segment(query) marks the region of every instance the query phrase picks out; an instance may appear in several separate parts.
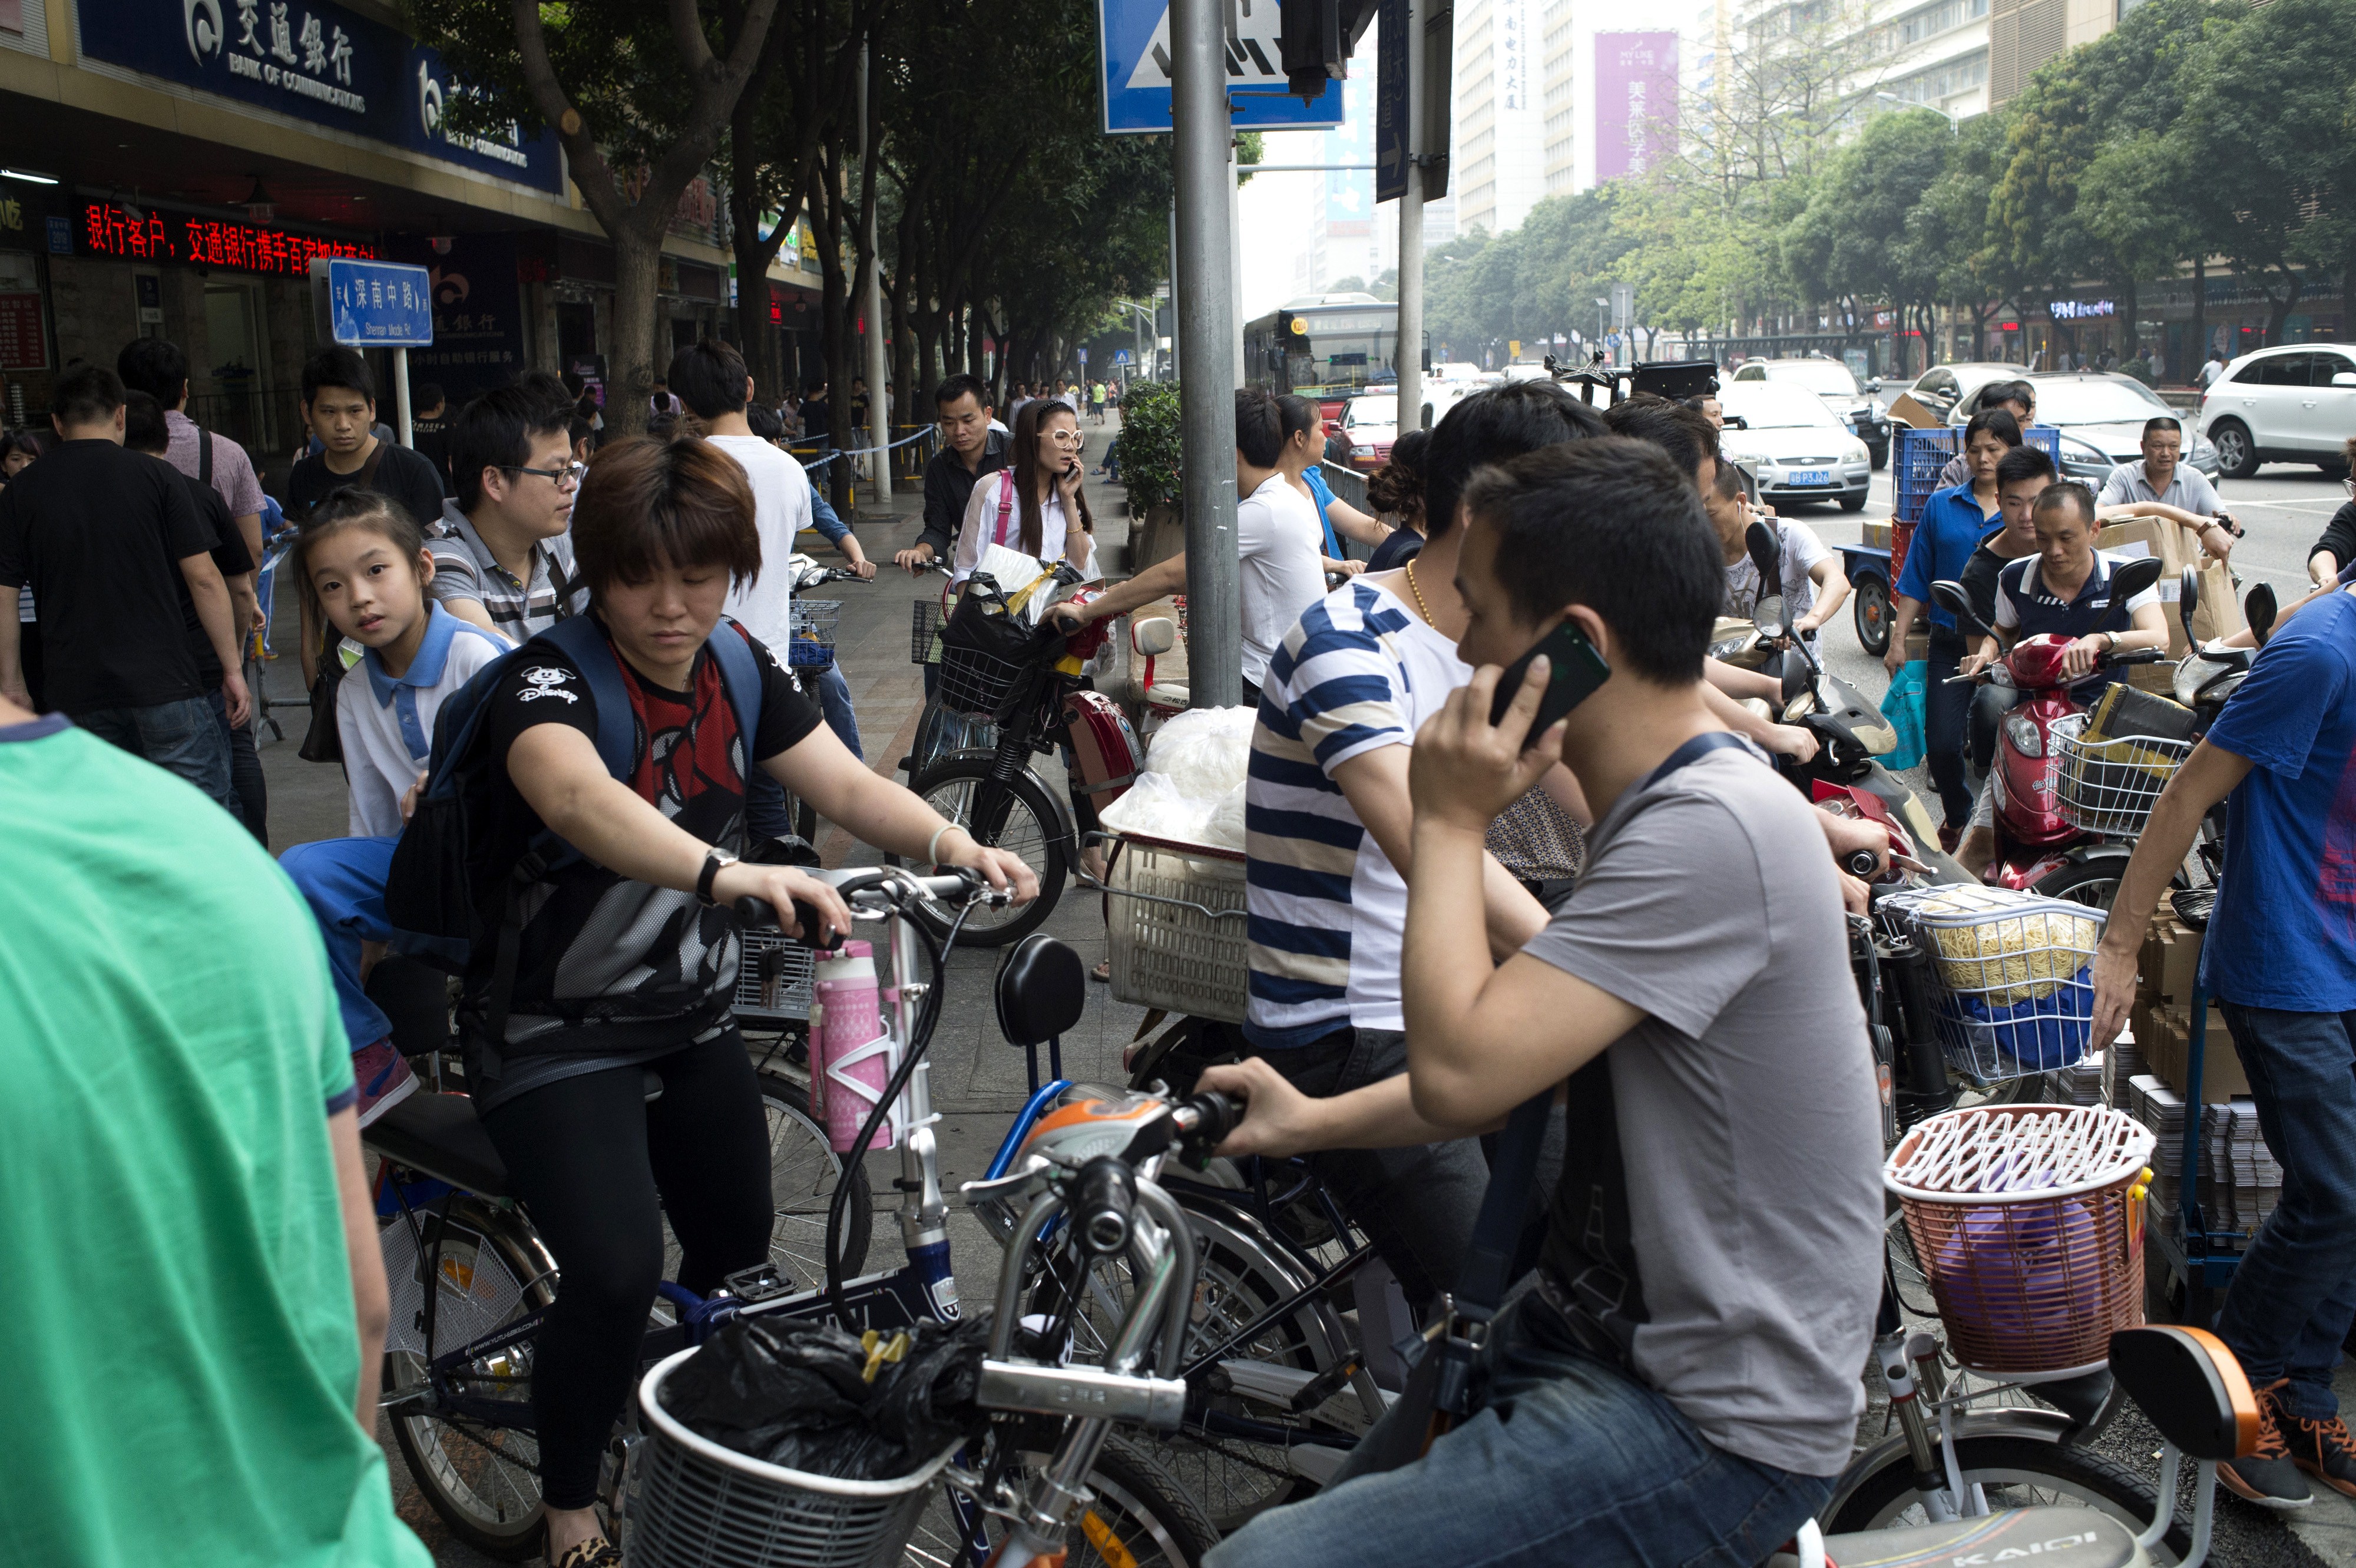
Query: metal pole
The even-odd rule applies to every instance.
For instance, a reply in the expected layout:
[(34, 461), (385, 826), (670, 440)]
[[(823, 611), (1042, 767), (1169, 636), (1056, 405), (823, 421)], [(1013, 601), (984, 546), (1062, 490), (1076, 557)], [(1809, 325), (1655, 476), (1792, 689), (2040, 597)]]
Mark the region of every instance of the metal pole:
[[(864, 357), (869, 392), (870, 429), (868, 446), (877, 449), (871, 454), (872, 494), (878, 502), (888, 504), (893, 497), (890, 460), (891, 418), (887, 389), (888, 369), (875, 211), (872, 206), (865, 215), (862, 242), (868, 256), (862, 282), (862, 309), (867, 323)], [(870, 122), (868, 104), (871, 47), (862, 44), (858, 104), (861, 126), (862, 160), (873, 155), (866, 141)]]
[(1180, 299), (1178, 283), (1179, 258), (1178, 241), (1178, 202), (1173, 193), (1170, 212), (1169, 232), (1171, 322), (1173, 328), (1166, 364), (1167, 379), (1176, 380), (1180, 373), (1180, 336), (1178, 326), (1180, 312)]
[(1424, 252), (1423, 171), (1417, 160), (1421, 150), (1424, 6), (1411, 2), (1407, 9), (1408, 103), (1404, 137), (1408, 166), (1405, 188), (1398, 202), (1398, 293), (1394, 352), (1398, 430), (1403, 433), (1420, 424), (1425, 281)]
[(393, 364), (399, 439), (402, 446), (413, 448), (412, 401), (411, 394), (405, 348), (394, 348), (393, 352)]
[(1176, 338), (1183, 343), (1182, 419), (1183, 500), (1188, 578), (1190, 697), (1193, 707), (1233, 707), (1242, 700), (1234, 466), (1235, 322), (1231, 280), (1232, 129), (1226, 91), (1225, 6), (1220, 0), (1173, 0), (1170, 7), (1176, 200), (1175, 231), (1178, 284), (1185, 308), (1178, 313)]

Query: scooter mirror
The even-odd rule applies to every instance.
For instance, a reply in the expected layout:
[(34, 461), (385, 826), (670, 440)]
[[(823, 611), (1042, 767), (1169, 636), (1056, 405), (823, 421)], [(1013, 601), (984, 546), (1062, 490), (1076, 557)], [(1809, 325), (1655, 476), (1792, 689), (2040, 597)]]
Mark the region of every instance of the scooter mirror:
[(1782, 588), (1776, 532), (1762, 520), (1753, 519), (1745, 530), (1745, 546), (1748, 556), (1758, 575), (1761, 594), (1780, 595)]
[(2198, 585), (2199, 569), (2194, 565), (2187, 565), (2181, 571), (2179, 587), (2179, 609), (2187, 638), (2190, 636), (2190, 624), (2198, 607), (2199, 591)]
[(2260, 583), (2252, 588), (2244, 602), (2244, 613), (2259, 646), (2265, 647), (2279, 613), (2275, 593), (2270, 585)]
[(1759, 600), (1754, 608), (1753, 626), (1762, 637), (1771, 639), (1781, 638), (1784, 633), (1787, 626), (1784, 603), (1781, 596), (1769, 596)]
[(2149, 590), (2157, 585), (2165, 569), (2158, 558), (2147, 556), (2126, 562), (2115, 569), (2113, 575), (2112, 601), (2116, 603), (2130, 599)]
[(1982, 637), (1994, 636), (1993, 632), (1978, 616), (1966, 591), (1960, 584), (1952, 580), (1938, 580), (1932, 584), (1930, 591), (1933, 603), (1950, 613), (1962, 626)]

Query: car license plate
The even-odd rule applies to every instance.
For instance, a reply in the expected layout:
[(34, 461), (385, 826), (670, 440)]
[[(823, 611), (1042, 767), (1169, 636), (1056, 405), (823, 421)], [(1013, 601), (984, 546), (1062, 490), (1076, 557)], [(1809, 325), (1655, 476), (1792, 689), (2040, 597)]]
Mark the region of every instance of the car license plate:
[(1794, 470), (1787, 477), (1787, 484), (1796, 487), (1821, 487), (1829, 485), (1831, 481), (1828, 470), (1812, 469), (1808, 470)]

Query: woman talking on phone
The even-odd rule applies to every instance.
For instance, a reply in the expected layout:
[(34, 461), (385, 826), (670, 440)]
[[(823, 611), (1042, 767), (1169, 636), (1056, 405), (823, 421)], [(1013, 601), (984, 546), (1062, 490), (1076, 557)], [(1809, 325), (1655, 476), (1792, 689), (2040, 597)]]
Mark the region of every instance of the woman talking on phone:
[(1010, 467), (976, 483), (967, 508), (955, 553), (953, 580), (960, 584), (973, 573), (987, 544), (997, 543), (1045, 562), (1067, 561), (1083, 573), (1088, 572), (1093, 555), (1092, 520), (1083, 491), (1082, 436), (1075, 410), (1054, 399), (1035, 399), (1022, 405), (1009, 442)]

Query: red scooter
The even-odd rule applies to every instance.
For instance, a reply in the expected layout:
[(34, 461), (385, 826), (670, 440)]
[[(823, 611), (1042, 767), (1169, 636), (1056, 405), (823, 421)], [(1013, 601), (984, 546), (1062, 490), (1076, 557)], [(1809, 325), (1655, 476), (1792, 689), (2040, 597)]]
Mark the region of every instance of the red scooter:
[[(2018, 697), (2000, 720), (1992, 763), (1997, 852), (1982, 879), (1995, 885), (2108, 908), (2132, 850), (2132, 840), (2086, 832), (2063, 815), (2059, 796), (2061, 761), (2051, 734), (2057, 721), (2086, 711), (2068, 694), (2073, 679), (2063, 672), (2067, 639), (2040, 634), (2019, 640), (2010, 650), (1972, 676), (1956, 679), (2009, 686)], [(1980, 638), (1995, 635), (1977, 615), (1961, 584), (1944, 580), (1932, 585), (1932, 599)], [(2114, 570), (2113, 601), (2133, 598), (2156, 584), (2163, 569), (2157, 558), (2126, 562)], [(2165, 661), (2164, 650), (2148, 649), (2097, 658), (2096, 669)]]

